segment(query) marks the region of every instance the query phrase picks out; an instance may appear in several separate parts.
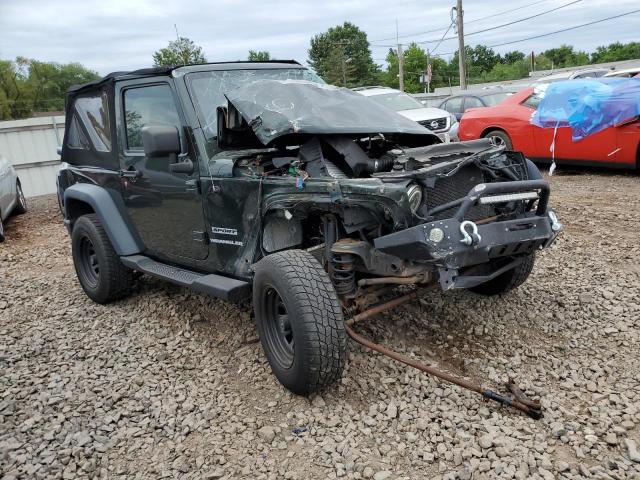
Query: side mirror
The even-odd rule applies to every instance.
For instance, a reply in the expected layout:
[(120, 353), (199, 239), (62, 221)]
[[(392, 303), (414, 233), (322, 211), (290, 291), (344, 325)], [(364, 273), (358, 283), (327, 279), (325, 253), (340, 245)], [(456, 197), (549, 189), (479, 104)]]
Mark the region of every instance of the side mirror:
[(147, 157), (165, 157), (173, 154), (178, 155), (181, 151), (181, 147), (178, 129), (174, 126), (164, 125), (144, 126), (141, 131), (144, 151)]

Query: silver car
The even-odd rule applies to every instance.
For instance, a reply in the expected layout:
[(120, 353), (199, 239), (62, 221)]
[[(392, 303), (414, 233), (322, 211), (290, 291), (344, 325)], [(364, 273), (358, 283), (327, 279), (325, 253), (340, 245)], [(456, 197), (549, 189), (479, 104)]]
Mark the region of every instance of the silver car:
[(376, 86), (378, 87), (361, 87), (352, 89), (356, 92), (373, 100), (422, 125), (437, 135), (443, 142), (458, 141), (458, 122), (455, 116), (444, 110), (437, 108), (427, 107), (413, 97), (403, 92), (392, 88)]
[(13, 167), (6, 158), (0, 155), (0, 242), (4, 241), (4, 222), (12, 215), (25, 213), (27, 210), (26, 200), (23, 193), (19, 179)]

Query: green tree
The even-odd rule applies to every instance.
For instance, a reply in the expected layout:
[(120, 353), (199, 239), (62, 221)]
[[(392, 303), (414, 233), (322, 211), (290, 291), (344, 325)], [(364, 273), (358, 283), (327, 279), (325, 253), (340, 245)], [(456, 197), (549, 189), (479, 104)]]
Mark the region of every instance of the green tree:
[(309, 59), (308, 64), (327, 82), (351, 87), (370, 84), (374, 82), (379, 69), (373, 62), (366, 33), (350, 22), (343, 23), (345, 24), (330, 28), (325, 32), (312, 37), (308, 51)]
[(483, 45), (477, 45), (467, 51), (467, 62), (471, 64), (474, 67), (479, 68), (479, 72), (489, 72), (494, 66), (500, 62), (501, 58), (493, 49)]
[[(426, 71), (427, 65), (427, 56), (425, 51), (412, 42), (403, 52), (404, 64), (404, 88), (407, 93), (417, 93), (423, 91), (423, 86), (420, 82), (420, 75)], [(387, 86), (394, 88), (399, 88), (399, 76), (398, 56), (395, 50), (390, 49), (386, 58), (388, 66), (383, 78), (383, 83)]]
[(85, 83), (99, 78), (97, 72), (91, 71), (76, 63), (62, 65), (57, 63), (43, 62), (35, 60), (29, 60), (29, 73), (27, 83), (30, 89), (33, 93), (33, 111), (39, 111), (64, 110), (64, 94), (71, 85)]
[(32, 110), (30, 99), (31, 95), (25, 84), (27, 76), (24, 66), (25, 59), (19, 57), (14, 61), (0, 60), (0, 103), (0, 120), (23, 118), (30, 116)]
[(157, 51), (153, 55), (154, 66), (169, 66), (206, 63), (206, 59), (201, 47), (197, 46), (193, 41), (185, 37), (180, 37), (176, 40), (170, 41), (168, 46)]
[(601, 46), (597, 47), (595, 52), (592, 54), (591, 59), (592, 63), (600, 63), (635, 59), (640, 58), (640, 43), (636, 42), (632, 42), (625, 44), (618, 42), (605, 46)]
[(43, 62), (18, 56), (15, 61), (0, 60), (0, 119), (15, 119), (28, 117), (35, 111), (58, 111), (64, 109), (64, 96), (67, 89), (74, 84), (85, 83), (99, 78), (97, 73), (87, 69), (78, 63), (62, 64), (47, 62)]
[(248, 60), (251, 61), (262, 62), (269, 61), (270, 59), (270, 53), (267, 51), (259, 51), (249, 50), (248, 56)]
[(509, 65), (514, 64), (523, 60), (524, 60), (526, 55), (522, 52), (518, 51), (512, 51), (504, 54), (502, 58), (502, 63)]
[(553, 63), (553, 68), (558, 68), (584, 65), (590, 63), (589, 55), (585, 52), (579, 51), (574, 51), (573, 46), (563, 44), (559, 47), (547, 50), (543, 52), (544, 57)]

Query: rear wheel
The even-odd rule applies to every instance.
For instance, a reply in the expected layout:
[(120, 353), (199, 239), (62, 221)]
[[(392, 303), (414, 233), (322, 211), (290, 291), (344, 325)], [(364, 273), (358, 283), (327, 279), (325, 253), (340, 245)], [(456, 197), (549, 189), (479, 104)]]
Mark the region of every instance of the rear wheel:
[(490, 296), (506, 293), (518, 287), (525, 282), (531, 273), (535, 262), (535, 254), (533, 253), (524, 258), (523, 262), (514, 268), (506, 272), (487, 282), (474, 287), (470, 288), (472, 292), (483, 295)]
[(268, 255), (256, 265), (253, 289), (253, 301), (258, 330), (262, 346), (273, 372), (282, 385), (294, 393), (304, 395), (317, 391), (339, 379), (344, 367), (346, 356), (346, 336), (341, 306), (330, 279), (322, 267), (310, 253), (299, 250), (289, 250)]
[(500, 146), (505, 146), (506, 150), (512, 150), (513, 146), (512, 142), (509, 136), (506, 132), (499, 130), (493, 130), (485, 134), (484, 138), (490, 139), (495, 145)]
[(23, 214), (27, 212), (27, 204), (26, 199), (22, 190), (19, 180), (16, 184), (16, 205), (13, 211), (13, 215), (19, 215)]
[(130, 291), (133, 281), (133, 272), (124, 266), (115, 252), (107, 235), (95, 214), (82, 215), (76, 220), (72, 234), (72, 253), (74, 264), (79, 281), (84, 291), (93, 301), (103, 304), (126, 296)]

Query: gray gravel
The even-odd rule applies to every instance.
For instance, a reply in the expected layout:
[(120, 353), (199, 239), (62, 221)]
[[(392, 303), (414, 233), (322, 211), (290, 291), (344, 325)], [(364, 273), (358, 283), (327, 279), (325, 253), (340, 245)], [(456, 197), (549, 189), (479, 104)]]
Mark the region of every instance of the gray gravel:
[(29, 214), (14, 219), (7, 227), (7, 242), (0, 245), (0, 477), (5, 478), (286, 478), (460, 479), (507, 478), (640, 478), (640, 246), (637, 231), (640, 220), (640, 179), (636, 176), (561, 171), (553, 180), (553, 201), (567, 230), (555, 245), (540, 256), (528, 284), (501, 298), (484, 299), (466, 292), (427, 295), (418, 301), (357, 327), (362, 333), (397, 350), (496, 388), (512, 375), (529, 395), (541, 397), (546, 417), (537, 422), (514, 411), (480, 401), (479, 396), (423, 375), (353, 344), (342, 383), (310, 400), (284, 391), (270, 372), (246, 308), (211, 299), (144, 277), (131, 298), (108, 306), (93, 305), (80, 289), (71, 263), (69, 243), (52, 196), (33, 200)]

